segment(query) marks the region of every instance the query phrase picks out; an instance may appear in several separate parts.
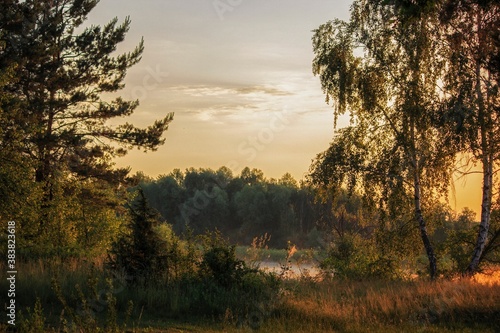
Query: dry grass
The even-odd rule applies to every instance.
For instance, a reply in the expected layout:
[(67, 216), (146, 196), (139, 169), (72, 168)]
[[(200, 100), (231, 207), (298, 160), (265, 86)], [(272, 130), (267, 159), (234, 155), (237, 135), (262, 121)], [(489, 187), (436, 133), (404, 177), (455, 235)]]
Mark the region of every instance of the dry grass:
[[(290, 281), (290, 287), (293, 291), (286, 294), (285, 303), (272, 317), (265, 321), (258, 331), (263, 333), (298, 332), (382, 332), (386, 333), (413, 332), (461, 332), (465, 333), (482, 332), (500, 332), (500, 270), (492, 274), (480, 274), (471, 279), (443, 280), (434, 282), (424, 281), (403, 282), (385, 281), (323, 281), (318, 283)], [(249, 327), (238, 328), (216, 324), (194, 325), (181, 325), (161, 332), (253, 332)]]
[(461, 330), (465, 332), (471, 329), (479, 329), (492, 332), (500, 330), (500, 272), (493, 275), (479, 275), (472, 279), (444, 280), (434, 282), (424, 281), (402, 282), (374, 281), (357, 282), (347, 281), (325, 281), (302, 288), (294, 295), (290, 296), (285, 304), (282, 318), (288, 317), (292, 321), (311, 327), (310, 333), (315, 325), (318, 330), (349, 331), (390, 331), (392, 327), (397, 331), (416, 331), (438, 329)]
[[(375, 280), (365, 281), (333, 280), (314, 281), (307, 279), (286, 281), (286, 287), (283, 291), (283, 303), (263, 323), (259, 332), (385, 332), (500, 332), (500, 268), (468, 279), (464, 278), (452, 280), (424, 281), (397, 281)], [(21, 264), (19, 269), (17, 301), (21, 304), (31, 304), (35, 296), (41, 299), (43, 307), (50, 314), (58, 302), (50, 287), (50, 278), (54, 272), (63, 283), (66, 290), (71, 290), (75, 284), (85, 285), (87, 273), (93, 270), (101, 271), (93, 265), (81, 263), (51, 264), (39, 262)], [(248, 326), (238, 328), (232, 323), (225, 323), (216, 318), (208, 321), (200, 318), (185, 318), (189, 323), (183, 323), (158, 315), (157, 310), (145, 314), (142, 321), (132, 317), (134, 323), (140, 322), (139, 326), (152, 328), (136, 328), (135, 332), (252, 332)], [(137, 298), (143, 301), (150, 298), (124, 290), (116, 296), (125, 300)], [(167, 303), (172, 294), (151, 290), (151, 296)], [(151, 307), (145, 303), (145, 308), (158, 308), (160, 302), (156, 299)], [(5, 280), (0, 285), (5, 291)], [(0, 332), (7, 327), (0, 325)]]

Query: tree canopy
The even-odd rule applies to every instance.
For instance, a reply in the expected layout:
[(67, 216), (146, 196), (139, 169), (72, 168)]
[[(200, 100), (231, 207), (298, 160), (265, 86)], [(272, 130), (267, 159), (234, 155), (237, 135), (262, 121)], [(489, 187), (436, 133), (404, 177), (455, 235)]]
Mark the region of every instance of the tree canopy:
[(436, 276), (436, 260), (432, 243), (428, 233), (424, 210), (438, 200), (446, 199), (450, 179), (455, 167), (455, 158), (460, 154), (469, 154), (482, 165), (483, 181), (481, 222), (474, 252), (468, 271), (474, 272), (480, 262), (488, 234), (491, 209), (494, 170), (497, 166), (498, 120), (498, 70), (494, 65), (498, 55), (498, 4), (493, 1), (402, 1), (358, 0), (352, 4), (350, 22), (332, 21), (320, 26), (313, 36), (314, 61), (313, 72), (319, 76), (327, 102), (333, 101), (335, 122), (339, 115), (350, 112), (351, 126), (337, 132), (329, 149), (318, 156), (311, 168), (311, 177), (314, 183), (328, 190), (347, 186), (351, 191), (358, 190), (381, 212), (380, 216), (393, 218), (404, 210), (408, 202), (413, 201), (414, 214), (429, 261), (431, 278)]
[[(129, 169), (115, 169), (112, 158), (124, 155), (129, 150), (135, 147), (145, 150), (155, 150), (166, 141), (162, 136), (174, 116), (170, 112), (147, 128), (139, 128), (127, 122), (117, 126), (115, 119), (130, 116), (139, 105), (139, 100), (126, 101), (120, 97), (110, 97), (124, 87), (124, 80), (128, 69), (140, 61), (144, 47), (142, 39), (132, 52), (116, 54), (117, 45), (124, 40), (131, 23), (128, 17), (121, 23), (114, 17), (107, 25), (83, 27), (88, 14), (99, 2), (92, 0), (19, 1), (10, 0), (0, 3), (0, 82), (0, 120), (2, 127), (0, 134), (0, 145), (3, 149), (1, 163), (2, 179), (7, 179), (13, 184), (7, 184), (1, 190), (38, 192), (39, 211), (26, 220), (39, 221), (36, 227), (32, 222), (29, 238), (39, 237), (61, 221), (56, 215), (85, 184), (92, 187), (95, 182), (107, 183), (115, 187), (124, 182)], [(2, 216), (12, 219), (24, 215), (14, 205), (2, 211)], [(13, 166), (22, 168), (25, 181), (17, 179)], [(12, 198), (21, 197), (13, 192), (5, 195)], [(92, 196), (96, 191), (87, 191), (85, 195)], [(102, 197), (97, 196), (95, 202), (103, 202)]]
[(439, 43), (435, 37), (437, 33), (437, 16), (433, 11), (408, 7), (403, 3), (385, 3), (367, 0), (353, 2), (350, 22), (333, 21), (320, 26), (315, 32), (313, 39), (315, 58), (313, 62), (313, 72), (319, 76), (328, 101), (335, 102), (334, 116), (350, 111), (352, 127), (340, 131), (326, 154), (320, 156), (312, 171), (313, 180), (330, 183), (340, 186), (347, 175), (351, 190), (359, 181), (366, 195), (383, 210), (392, 207), (399, 207), (394, 212), (402, 209), (407, 201), (413, 198), (414, 213), (430, 263), (430, 273), (433, 278), (436, 274), (436, 259), (422, 211), (426, 196), (431, 198), (436, 188), (440, 189), (435, 195), (444, 195), (453, 156), (439, 146), (439, 138), (432, 122), (439, 100), (438, 81), (442, 63), (439, 59)]
[(475, 248), (467, 272), (473, 275), (483, 258), (483, 251), (488, 245), (488, 236), (490, 225), (496, 171), (498, 171), (500, 142), (499, 133), (500, 98), (498, 82), (499, 67), (496, 66), (500, 49), (499, 37), (500, 33), (500, 6), (497, 1), (454, 1), (450, 0), (444, 2), (441, 17), (442, 25), (446, 31), (444, 40), (447, 46), (448, 70), (443, 79), (444, 83), (444, 90), (447, 95), (446, 111), (442, 114), (442, 122), (450, 141), (457, 142), (462, 151), (472, 156), (474, 160), (481, 165), (482, 173), (482, 181), (481, 220), (477, 236)]

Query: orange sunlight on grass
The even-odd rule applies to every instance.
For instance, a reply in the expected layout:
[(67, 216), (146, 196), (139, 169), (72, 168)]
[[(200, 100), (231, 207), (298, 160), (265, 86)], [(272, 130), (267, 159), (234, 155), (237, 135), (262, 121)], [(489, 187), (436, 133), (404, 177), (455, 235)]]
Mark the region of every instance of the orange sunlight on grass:
[(396, 325), (406, 325), (408, 329), (418, 329), (430, 325), (446, 324), (455, 329), (461, 328), (480, 319), (491, 321), (496, 316), (498, 307), (500, 303), (500, 271), (478, 274), (473, 279), (441, 280), (433, 282), (425, 281), (397, 282), (383, 281), (324, 281), (311, 288), (302, 288), (298, 296), (292, 296), (287, 299), (285, 307), (289, 317), (296, 317), (297, 321), (312, 325), (317, 322), (321, 322), (325, 325), (336, 326), (341, 331), (345, 329), (378, 328)]
[(474, 281), (480, 284), (485, 285), (500, 285), (500, 270), (497, 266), (496, 269), (493, 269), (485, 271), (486, 272), (476, 274), (473, 278)]

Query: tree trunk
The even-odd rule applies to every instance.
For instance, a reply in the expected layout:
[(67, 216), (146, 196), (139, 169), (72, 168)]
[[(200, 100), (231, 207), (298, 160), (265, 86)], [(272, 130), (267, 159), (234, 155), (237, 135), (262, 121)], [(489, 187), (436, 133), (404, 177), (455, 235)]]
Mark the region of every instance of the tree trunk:
[(483, 179), (482, 194), (481, 215), (481, 219), (475, 247), (471, 261), (466, 271), (466, 275), (472, 275), (476, 272), (480, 262), (486, 245), (490, 221), (492, 194), (493, 169), (491, 160), (487, 155), (483, 160)]
[(414, 194), (414, 198), (415, 218), (418, 223), (422, 241), (429, 261), (429, 273), (431, 280), (435, 280), (437, 273), (437, 260), (428, 234), (425, 220), (422, 213), (421, 200), (421, 190), (420, 173), (421, 163), (417, 157), (415, 125), (415, 119), (412, 115), (410, 118), (410, 134), (411, 144), (410, 142), (411, 150), (410, 160), (413, 168)]
[(421, 236), (426, 252), (429, 262), (429, 271), (430, 277), (433, 281), (436, 277), (437, 273), (437, 262), (435, 254), (427, 232), (426, 223), (424, 218), (422, 214), (421, 203), (421, 195), (420, 178), (417, 170), (415, 170), (414, 179), (414, 193), (415, 215), (416, 219), (418, 223)]
[[(50, 216), (49, 212), (51, 208), (54, 198), (54, 180), (52, 176), (54, 175), (54, 166), (52, 162), (52, 140), (54, 117), (54, 113), (52, 105), (54, 104), (55, 96), (55, 92), (51, 90), (49, 98), (49, 110), (47, 119), (45, 132), (39, 137), (38, 148), (38, 164), (35, 171), (35, 181), (40, 184), (42, 184), (43, 195), (41, 205), (42, 212), (39, 218), (39, 226), (38, 235), (43, 234), (49, 221)], [(43, 112), (40, 111), (40, 122), (44, 122), (43, 116)]]
[(49, 158), (44, 158), (43, 161), (39, 162), (40, 164), (35, 171), (35, 181), (42, 185), (43, 194), (40, 209), (41, 207), (41, 215), (39, 216), (38, 227), (38, 236), (42, 235), (46, 230), (46, 226), (50, 218), (49, 213), (54, 197), (53, 189), (53, 185), (50, 176), (50, 172), (51, 164)]
[[(481, 218), (476, 243), (471, 260), (467, 268), (465, 274), (471, 276), (477, 271), (480, 261), (482, 260), (484, 249), (486, 245), (490, 221), (492, 195), (493, 175), (493, 153), (491, 147), (491, 142), (494, 136), (488, 123), (487, 107), (485, 101), (481, 79), (483, 57), (481, 56), (475, 60), (475, 92), (477, 100), (479, 129), (480, 133), (481, 147), (481, 156), (483, 171), (482, 200), (481, 209)], [(482, 10), (478, 10), (476, 14), (477, 35), (478, 39), (479, 49), (483, 48), (483, 41), (482, 37), (484, 29), (481, 23)]]

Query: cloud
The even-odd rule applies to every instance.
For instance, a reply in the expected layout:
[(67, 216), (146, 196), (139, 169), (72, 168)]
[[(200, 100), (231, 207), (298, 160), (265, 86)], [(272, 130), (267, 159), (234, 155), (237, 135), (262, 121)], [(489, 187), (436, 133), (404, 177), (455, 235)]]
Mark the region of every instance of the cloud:
[(183, 84), (171, 86), (165, 89), (163, 94), (174, 100), (178, 108), (178, 114), (182, 113), (186, 118), (201, 123), (210, 123), (216, 125), (224, 124), (251, 128), (260, 125), (267, 114), (288, 109), (292, 117), (298, 119), (310, 117), (315, 119), (323, 114), (329, 115), (330, 106), (325, 104), (319, 80), (311, 75), (292, 72), (287, 72), (280, 76), (274, 77), (264, 84), (241, 85), (237, 83), (229, 84), (219, 83), (197, 84)]
[(234, 104), (230, 105), (215, 105), (209, 107), (185, 110), (182, 111), (183, 114), (194, 119), (195, 120), (203, 122), (208, 122), (219, 125), (223, 124), (242, 125), (247, 123), (249, 116), (252, 116), (253, 112), (258, 109), (255, 105), (249, 104)]
[(234, 95), (242, 95), (243, 97), (247, 95), (254, 94), (277, 96), (285, 96), (292, 95), (291, 92), (279, 89), (278, 88), (264, 85), (257, 85), (237, 87), (230, 87), (206, 85), (195, 85), (191, 86), (175, 86), (170, 88), (171, 91), (182, 93), (191, 96), (195, 97), (212, 96), (225, 96), (232, 95), (233, 98), (238, 96)]
[(179, 86), (171, 88), (172, 91), (184, 94), (190, 96), (194, 97), (215, 96), (220, 96), (232, 94), (232, 90), (225, 88), (214, 86), (206, 86), (200, 85), (202, 86)]
[(236, 88), (235, 91), (241, 94), (245, 94), (260, 93), (268, 95), (277, 96), (288, 96), (293, 94), (293, 93), (276, 88), (272, 87), (264, 86), (248, 86), (246, 87)]

